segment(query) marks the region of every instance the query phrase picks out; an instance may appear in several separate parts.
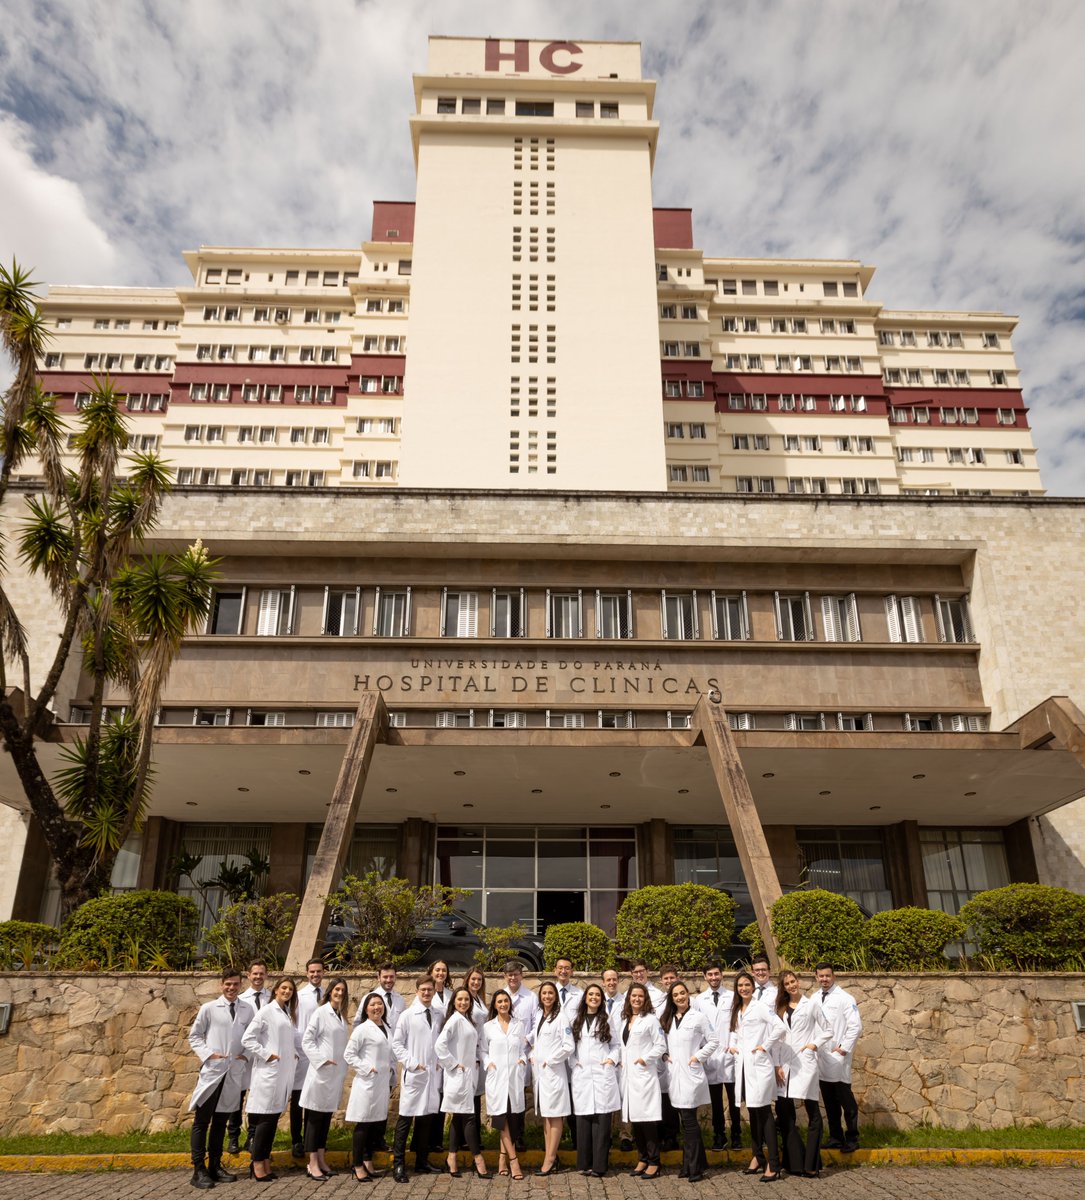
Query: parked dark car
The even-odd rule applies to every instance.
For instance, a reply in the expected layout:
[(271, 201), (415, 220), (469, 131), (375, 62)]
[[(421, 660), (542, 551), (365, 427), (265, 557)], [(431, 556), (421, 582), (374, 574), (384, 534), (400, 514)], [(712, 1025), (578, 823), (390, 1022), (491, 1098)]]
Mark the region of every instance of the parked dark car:
[[(467, 914), (454, 910), (445, 916), (417, 929), (410, 948), (419, 956), (410, 964), (412, 969), (428, 966), (437, 961), (445, 961), (454, 976), (474, 965), (476, 950), (482, 947), (481, 931), (486, 927)], [(356, 926), (348, 916), (332, 916), (321, 954), (327, 959), (331, 959), (342, 945), (353, 940), (357, 934)], [(527, 972), (541, 971), (543, 966), (543, 942), (530, 936), (512, 942), (512, 958), (521, 963)]]

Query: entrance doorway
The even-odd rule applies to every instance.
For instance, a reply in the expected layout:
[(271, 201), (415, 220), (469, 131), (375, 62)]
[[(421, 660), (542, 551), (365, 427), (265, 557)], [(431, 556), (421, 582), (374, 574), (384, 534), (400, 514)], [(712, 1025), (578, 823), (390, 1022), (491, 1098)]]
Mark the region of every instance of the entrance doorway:
[(581, 922), (585, 921), (585, 891), (540, 891), (536, 893), (537, 915), (537, 935), (542, 936), (549, 925), (571, 922)]

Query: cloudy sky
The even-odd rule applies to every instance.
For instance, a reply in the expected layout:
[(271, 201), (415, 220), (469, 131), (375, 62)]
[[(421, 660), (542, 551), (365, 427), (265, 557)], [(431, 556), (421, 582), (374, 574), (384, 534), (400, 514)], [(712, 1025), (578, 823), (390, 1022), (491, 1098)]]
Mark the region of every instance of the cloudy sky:
[(172, 286), (189, 279), (179, 253), (198, 244), (352, 246), (367, 237), (372, 200), (414, 197), (407, 117), (412, 108), (411, 72), (425, 70), (427, 34), (640, 40), (646, 74), (658, 81), (656, 115), (663, 126), (655, 173), (656, 204), (693, 207), (697, 243), (711, 254), (859, 258), (878, 267), (870, 295), (890, 306), (1009, 311), (1021, 317), (1015, 344), (1046, 482), (1052, 494), (1085, 495), (1085, 74), (1078, 59), (1085, 42), (1085, 5), (1078, 0), (775, 0), (697, 3), (441, 0), (0, 0), (0, 256), (33, 267), (44, 282)]

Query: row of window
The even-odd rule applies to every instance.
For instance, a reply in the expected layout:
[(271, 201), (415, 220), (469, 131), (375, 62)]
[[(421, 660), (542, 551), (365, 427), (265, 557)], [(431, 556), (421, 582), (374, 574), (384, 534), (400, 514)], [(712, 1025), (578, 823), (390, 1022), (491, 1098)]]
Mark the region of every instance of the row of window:
[[(795, 318), (769, 317), (767, 320), (771, 334), (806, 334), (811, 332), (812, 321), (804, 317)], [(722, 319), (722, 329), (724, 333), (735, 334), (740, 332), (746, 334), (759, 334), (762, 330), (761, 320), (757, 317), (745, 317), (727, 316)], [(857, 335), (857, 325), (853, 319), (823, 318), (819, 320), (820, 333)]]
[[(268, 468), (238, 468), (228, 469), (179, 467), (176, 476), (177, 484), (185, 486), (202, 486), (265, 487), (277, 485), (295, 488), (322, 487), (327, 484), (328, 473), (322, 470), (295, 469), (274, 471)], [(398, 473), (398, 462), (391, 460), (355, 460), (350, 463), (350, 478), (356, 480), (394, 481)], [(249, 437), (249, 429), (241, 430), (246, 436), (237, 440), (260, 444), (276, 440), (279, 431), (264, 427), (252, 431), (253, 437)], [(312, 430), (314, 444), (327, 444), (327, 430)], [(291, 435), (308, 432), (304, 430), (290, 430)], [(299, 444), (305, 440), (291, 437), (292, 443)], [(155, 447), (140, 444), (139, 449), (150, 449)], [(274, 434), (275, 438), (264, 438), (267, 433)], [(149, 442), (149, 438), (141, 438), (140, 443)]]
[[(83, 370), (125, 371), (126, 370), (163, 372), (173, 370), (173, 356), (144, 354), (129, 355), (96, 352), (83, 355)], [(63, 369), (67, 360), (64, 355), (51, 352), (45, 355), (44, 364), (47, 369)]]
[[(245, 383), (240, 386), (241, 401), (248, 403), (280, 403), (284, 401), (302, 404), (314, 403), (329, 404), (334, 403), (334, 388), (325, 385), (298, 384), (293, 386), (274, 383), (257, 384)], [(194, 402), (230, 403), (232, 394), (237, 388), (237, 384), (201, 382), (189, 384), (189, 397)]]
[[(758, 354), (742, 354), (728, 353), (723, 355), (723, 369), (731, 371), (764, 371), (768, 369), (786, 373), (801, 372), (811, 372), (815, 370), (813, 357), (806, 355), (778, 354), (771, 357), (773, 367), (765, 368), (765, 356)], [(824, 371), (834, 373), (859, 373), (863, 371), (863, 363), (860, 356), (824, 356)]]
[[(341, 353), (346, 353), (345, 348), (332, 346), (319, 347), (313, 346), (287, 347), (283, 346), (251, 345), (247, 347), (231, 344), (198, 344), (196, 348), (196, 361), (235, 362), (239, 361), (284, 363), (288, 362), (338, 364)], [(388, 339), (399, 342), (403, 339)]]
[[(721, 296), (758, 296), (779, 296), (781, 292), (781, 282), (776, 279), (751, 279), (720, 278), (716, 279), (706, 279), (706, 283), (717, 290)], [(822, 295), (826, 298), (858, 298), (859, 294), (858, 284), (853, 281), (821, 281)], [(796, 284), (799, 292), (805, 294), (806, 282)], [(789, 291), (789, 284), (785, 281), (782, 285), (783, 292)], [(817, 285), (810, 283), (812, 289)]]
[[(924, 333), (906, 329), (896, 330), (883, 329), (878, 332), (879, 345), (886, 347), (894, 347), (915, 348), (918, 344), (918, 336), (925, 336), (925, 345), (929, 348), (965, 348), (965, 334), (957, 331), (929, 330)], [(1000, 335), (992, 331), (986, 331), (979, 334), (979, 345), (985, 349), (999, 349), (1001, 345)]]
[[(97, 331), (104, 331), (112, 328), (118, 331), (129, 331), (132, 327), (131, 319), (124, 318), (112, 319), (104, 318), (93, 318), (93, 329)], [(143, 331), (157, 331), (161, 328), (168, 333), (178, 330), (179, 322), (175, 319), (143, 319), (140, 326)], [(59, 316), (55, 320), (55, 328), (59, 330), (69, 330), (73, 328), (73, 317)], [(74, 318), (78, 326), (82, 324), (82, 319)]]
[[(309, 269), (303, 272), (299, 269), (287, 269), (281, 278), (282, 286), (327, 287), (347, 286), (358, 279), (358, 272), (327, 269)], [(206, 267), (204, 272), (203, 283), (214, 286), (237, 286), (250, 282), (253, 272), (239, 268)], [(267, 271), (266, 282), (271, 285), (280, 281), (277, 272)], [(264, 283), (261, 278), (255, 282)]]
[(661, 346), (662, 357), (666, 358), (685, 357), (698, 358), (702, 357), (702, 349), (700, 343), (692, 342), (662, 341)]
[[(988, 462), (987, 451), (981, 447), (949, 447), (944, 450), (947, 463), (957, 465), (983, 465)], [(929, 447), (897, 447), (897, 459), (902, 463), (920, 462), (929, 464), (935, 462), (935, 450)], [(1006, 465), (1019, 466), (1024, 464), (1023, 450), (1016, 448), (1003, 450)]]
[[(733, 491), (739, 494), (774, 494), (778, 492), (800, 495), (805, 494), (819, 495), (830, 494), (829, 481), (823, 477), (789, 477), (779, 480), (774, 477), (753, 477), (735, 476), (733, 482)], [(842, 477), (837, 481), (840, 495), (880, 495), (880, 481), (875, 478)], [(710, 468), (686, 464), (673, 464), (668, 467), (670, 483), (694, 482), (710, 482)]]
[[(477, 115), (500, 116), (507, 115), (506, 99), (497, 97), (468, 97), (438, 96), (436, 112), (442, 115)], [(619, 105), (615, 102), (599, 102), (576, 100), (574, 109), (576, 118), (591, 119), (598, 116), (603, 119), (619, 119)], [(555, 102), (529, 101), (515, 101), (513, 110), (516, 116), (551, 117), (555, 115)], [(568, 108), (568, 102), (563, 102), (562, 109)], [(566, 115), (560, 111), (558, 115)]]
[[(644, 593), (645, 599), (658, 597), (658, 607), (652, 617), (643, 606), (636, 610), (632, 590), (611, 592), (596, 589), (593, 605), (595, 637), (609, 639), (634, 639), (635, 612), (659, 625), (645, 636), (674, 640), (701, 639), (701, 625), (706, 607), (713, 640), (752, 640), (753, 632), (747, 591), (700, 593), (695, 590)], [(318, 591), (290, 586), (259, 589), (251, 600), (247, 586), (217, 588), (206, 628), (207, 634), (281, 636), (295, 634), (303, 601), (315, 634), (315, 603)], [(863, 641), (857, 594), (821, 595), (816, 606), (809, 592), (773, 592), (771, 610), (777, 641)], [(868, 621), (883, 614), (885, 634), (875, 640), (923, 642), (923, 614), (931, 615), (940, 642), (971, 643), (974, 639), (966, 598), (900, 596), (893, 594), (881, 598), (881, 606), (864, 602)], [(585, 637), (585, 589), (567, 590), (546, 589), (544, 596), (531, 596), (532, 600), (544, 599), (545, 638), (576, 639)], [(372, 593), (370, 633), (379, 638), (412, 636), (412, 587), (378, 587)], [(364, 588), (324, 586), (319, 633), (324, 636), (358, 636), (362, 629)], [(441, 591), (437, 630), (445, 638), (478, 638), (481, 592), (445, 588)], [(527, 636), (528, 594), (524, 588), (493, 589), (489, 597), (489, 637), (516, 638)]]
[[(934, 386), (952, 386), (956, 387), (973, 385), (973, 373), (963, 369), (933, 369), (927, 372), (920, 368), (885, 368), (883, 372), (883, 379), (887, 385), (923, 385), (932, 382)], [(987, 370), (986, 375), (988, 386), (1008, 386), (1008, 377), (1005, 370)]]
[(666, 303), (659, 306), (661, 319), (699, 320), (700, 314), (696, 304), (685, 304)]

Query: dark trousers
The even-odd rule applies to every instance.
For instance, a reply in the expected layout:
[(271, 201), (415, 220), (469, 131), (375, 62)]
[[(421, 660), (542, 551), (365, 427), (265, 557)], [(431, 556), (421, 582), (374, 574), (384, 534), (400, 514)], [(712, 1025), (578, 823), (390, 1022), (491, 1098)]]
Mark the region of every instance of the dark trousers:
[(707, 1169), (708, 1163), (696, 1109), (677, 1109), (682, 1127), (683, 1159), (680, 1178), (694, 1178), (703, 1175)]
[(576, 1113), (573, 1098), (572, 1083), (570, 1078), (568, 1085), (570, 1100), (570, 1115), (564, 1119), (568, 1122), (571, 1147), (575, 1150), (578, 1145), (578, 1134)]
[(215, 1112), (225, 1081), (225, 1077), (212, 1092), (194, 1111), (194, 1118), (190, 1136), (190, 1144), (193, 1166), (197, 1168), (205, 1167), (205, 1155), (209, 1155), (209, 1166), (212, 1171), (220, 1164), (227, 1124), (230, 1114)]
[(375, 1153), (382, 1148), (386, 1126), (386, 1120), (356, 1124), (352, 1135), (352, 1162), (355, 1167), (361, 1166), (365, 1161), (372, 1161)]
[(333, 1113), (306, 1109), (304, 1113), (304, 1150), (308, 1155), (326, 1149)]
[(633, 1137), (638, 1153), (638, 1159), (649, 1166), (659, 1166), (660, 1140), (659, 1135), (660, 1123), (653, 1121), (648, 1122), (632, 1122), (632, 1129)]
[(708, 1084), (710, 1097), (714, 1141), (720, 1145), (726, 1142), (726, 1124), (724, 1102), (724, 1094), (726, 1089), (727, 1103), (727, 1111), (731, 1125), (731, 1144), (734, 1149), (741, 1143), (741, 1115), (740, 1108), (735, 1102), (735, 1086), (733, 1082), (727, 1083)]
[(227, 1130), (228, 1134), (232, 1137), (239, 1137), (242, 1125), (242, 1112), (244, 1105), (247, 1092), (243, 1090), (240, 1095), (239, 1105), (237, 1110), (228, 1115)]
[(412, 1118), (408, 1116), (398, 1115), (394, 1131), (393, 1152), (393, 1161), (395, 1166), (404, 1166), (407, 1149), (408, 1139), (413, 1121), (417, 1137), (416, 1164), (428, 1161), (428, 1153), (430, 1130), (430, 1124), (435, 1118), (440, 1120), (440, 1114), (427, 1114)]
[(765, 1171), (767, 1159), (768, 1171), (774, 1174), (779, 1171), (779, 1149), (776, 1122), (771, 1105), (752, 1107), (747, 1105), (750, 1121), (752, 1150), (758, 1166)]
[(304, 1142), (304, 1111), (300, 1104), (301, 1089), (291, 1091), (289, 1109), (290, 1131), (292, 1146)]
[(797, 1123), (795, 1101), (789, 1098), (779, 1098), (776, 1102), (776, 1113), (779, 1136), (783, 1152), (783, 1166), (792, 1174), (813, 1173), (821, 1169), (820, 1146), (823, 1123), (817, 1100), (803, 1099), (808, 1124), (807, 1135), (805, 1143)]
[(600, 1175), (605, 1174), (608, 1168), (613, 1113), (576, 1115), (577, 1139), (577, 1170), (591, 1170)]
[(445, 1115), (442, 1111), (432, 1115), (429, 1125), (426, 1131), (426, 1145), (420, 1140), (422, 1136), (417, 1122), (411, 1137), (410, 1150), (417, 1155), (423, 1153), (437, 1153), (443, 1151), (443, 1139), (445, 1124)]
[(257, 1114), (249, 1112), (248, 1119), (252, 1142), (251, 1156), (253, 1161), (262, 1161), (270, 1158), (278, 1121), (281, 1114)]
[(676, 1148), (681, 1124), (678, 1112), (673, 1106), (667, 1091), (662, 1091), (661, 1096), (661, 1117), (659, 1135), (664, 1148)]
[(725, 1082), (723, 1086), (727, 1096), (727, 1105), (731, 1126), (731, 1148), (738, 1148), (741, 1144), (741, 1109), (735, 1099), (735, 1082)]
[(479, 1128), (473, 1111), (469, 1113), (452, 1113), (451, 1118), (451, 1126), (449, 1140), (449, 1152), (454, 1153), (465, 1147), (474, 1155), (479, 1155), (481, 1151)]
[[(822, 1080), (820, 1086), (830, 1140), (846, 1144), (858, 1142), (858, 1106), (849, 1083), (842, 1081), (828, 1081)], [(841, 1121), (841, 1114), (846, 1128), (846, 1136)]]

